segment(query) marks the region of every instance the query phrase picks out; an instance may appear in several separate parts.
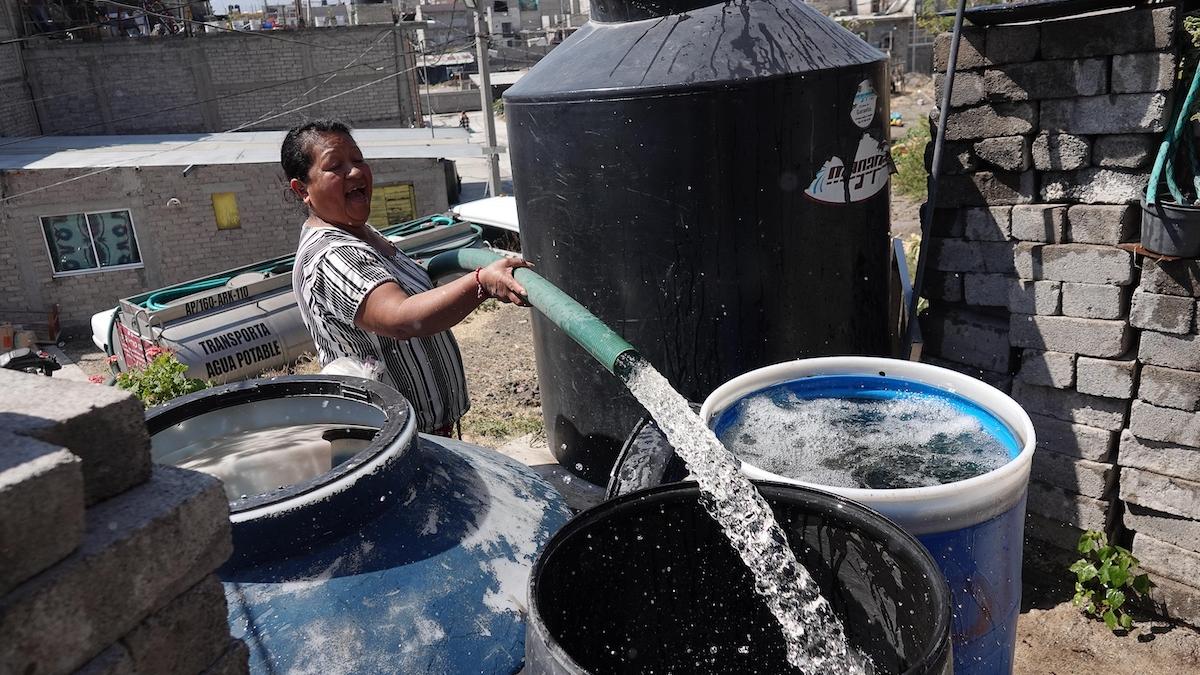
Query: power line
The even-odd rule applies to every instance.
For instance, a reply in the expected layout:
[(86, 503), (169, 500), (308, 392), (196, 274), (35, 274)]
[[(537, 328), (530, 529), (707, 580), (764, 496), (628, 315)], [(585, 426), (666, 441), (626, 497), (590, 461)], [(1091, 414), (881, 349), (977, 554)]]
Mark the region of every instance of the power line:
[[(413, 67), (391, 73), (385, 76), (358, 86), (268, 117), (258, 119), (239, 125), (221, 133), (232, 133), (312, 107), (400, 76), (422, 66)], [(114, 166), (100, 168), (50, 184), (1, 198), (0, 203), (5, 203), (32, 194), (44, 191), (120, 168), (129, 168), (125, 166)], [(139, 156), (127, 161), (143, 160), (167, 152), (177, 151), (201, 143), (205, 139), (200, 139), (182, 145), (152, 152)]]

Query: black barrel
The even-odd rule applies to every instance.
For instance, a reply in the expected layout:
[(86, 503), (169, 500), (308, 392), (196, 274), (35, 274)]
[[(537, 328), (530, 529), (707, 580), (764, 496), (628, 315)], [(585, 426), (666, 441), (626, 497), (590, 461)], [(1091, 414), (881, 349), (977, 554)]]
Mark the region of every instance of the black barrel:
[[(577, 516), (551, 539), (532, 571), (526, 646), (526, 675), (695, 672), (740, 674), (789, 672), (780, 631), (764, 602), (756, 594), (748, 571), (698, 501), (698, 490), (692, 482), (644, 490), (604, 503)], [(871, 659), (878, 674), (951, 672), (950, 601), (945, 581), (925, 548), (895, 524), (863, 506), (820, 491), (774, 483), (755, 483), (772, 507), (800, 562), (809, 570), (844, 623), (851, 646)]]
[[(606, 0), (592, 4), (592, 20), (543, 59), (504, 95), (523, 250), (545, 277), (574, 297), (633, 344), (690, 400), (702, 400), (719, 384), (748, 370), (794, 358), (840, 354), (886, 355), (889, 242), (886, 57), (800, 0), (742, 0), (705, 6), (706, 0)], [(552, 450), (561, 464), (594, 482), (602, 483), (626, 434), (644, 412), (615, 380), (560, 331), (535, 313), (534, 326), (543, 408)]]

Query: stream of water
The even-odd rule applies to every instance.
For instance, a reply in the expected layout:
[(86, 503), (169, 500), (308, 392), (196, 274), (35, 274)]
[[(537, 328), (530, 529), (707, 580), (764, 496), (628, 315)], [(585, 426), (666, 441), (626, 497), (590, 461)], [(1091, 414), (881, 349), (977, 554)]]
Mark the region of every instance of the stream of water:
[(618, 359), (616, 371), (631, 392), (650, 413), (688, 467), (701, 488), (701, 504), (721, 528), (732, 546), (756, 579), (755, 590), (763, 599), (780, 625), (786, 644), (789, 663), (804, 674), (829, 673), (869, 674), (873, 671), (869, 663), (850, 649), (842, 624), (805, 567), (798, 562), (768, 504), (751, 482), (740, 473), (739, 463), (660, 373), (638, 355), (629, 352)]

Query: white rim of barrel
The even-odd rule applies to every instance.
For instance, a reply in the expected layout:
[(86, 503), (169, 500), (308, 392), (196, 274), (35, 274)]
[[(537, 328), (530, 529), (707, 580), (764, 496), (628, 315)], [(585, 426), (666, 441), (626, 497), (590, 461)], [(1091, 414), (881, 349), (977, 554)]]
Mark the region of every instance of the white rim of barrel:
[(953, 530), (984, 522), (1009, 510), (1024, 496), (1028, 483), (1036, 440), (1032, 423), (1027, 413), (1009, 396), (982, 381), (954, 371), (923, 363), (876, 357), (837, 356), (804, 359), (767, 366), (733, 378), (716, 389), (705, 399), (699, 414), (706, 424), (739, 399), (756, 391), (799, 378), (828, 375), (859, 375), (911, 380), (963, 396), (996, 416), (1013, 433), (1021, 448), (1018, 454), (1005, 465), (981, 475), (947, 484), (914, 488), (882, 489), (848, 488), (811, 483), (771, 473), (746, 462), (741, 463), (742, 472), (752, 478), (790, 483), (827, 491), (864, 504), (895, 520), (908, 531), (916, 535)]

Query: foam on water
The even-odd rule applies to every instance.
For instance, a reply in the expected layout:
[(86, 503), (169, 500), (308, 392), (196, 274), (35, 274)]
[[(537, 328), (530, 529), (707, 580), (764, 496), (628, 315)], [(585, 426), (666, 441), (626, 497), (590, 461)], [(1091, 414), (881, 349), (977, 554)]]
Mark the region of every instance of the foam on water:
[[(847, 387), (815, 387), (804, 379), (768, 388), (744, 398), (721, 415), (715, 425), (720, 439), (737, 457), (766, 471), (803, 481), (830, 486), (885, 489), (931, 486), (957, 481), (986, 473), (1007, 463), (1017, 446), (1001, 423), (984, 410), (970, 406), (952, 394), (906, 383), (896, 390), (879, 384), (851, 386), (860, 378), (846, 378)], [(811, 379), (835, 381), (843, 375)]]
[(650, 413), (689, 468), (701, 491), (701, 503), (722, 529), (730, 543), (756, 579), (755, 590), (764, 600), (779, 623), (787, 646), (788, 661), (802, 673), (868, 673), (870, 664), (849, 649), (842, 625), (808, 572), (796, 559), (768, 504), (755, 487), (739, 472), (739, 464), (664, 377), (640, 357), (625, 355), (619, 360), (618, 371), (627, 387)]

